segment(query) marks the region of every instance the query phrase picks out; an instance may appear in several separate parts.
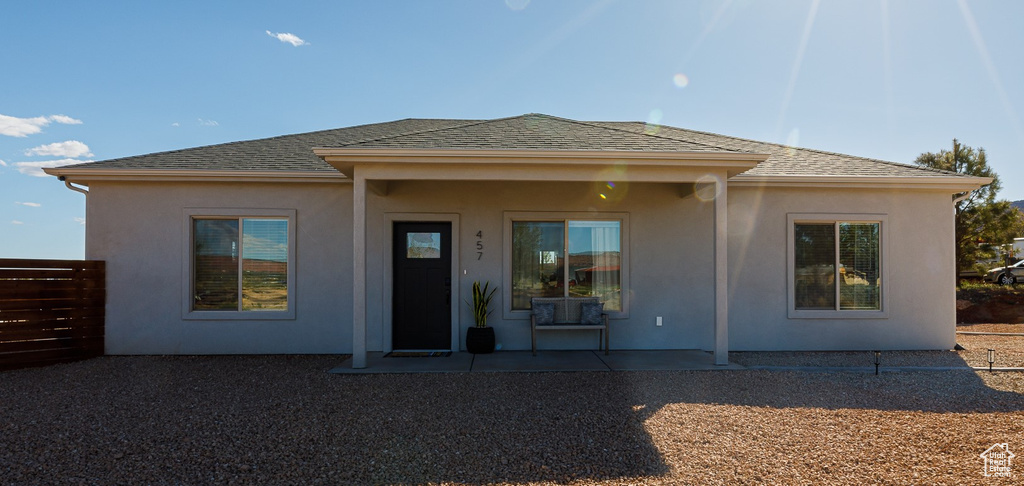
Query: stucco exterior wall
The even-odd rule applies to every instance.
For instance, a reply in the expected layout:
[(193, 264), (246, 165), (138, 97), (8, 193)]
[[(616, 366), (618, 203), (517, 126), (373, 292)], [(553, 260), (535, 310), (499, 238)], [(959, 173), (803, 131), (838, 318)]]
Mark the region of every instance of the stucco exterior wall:
[[(144, 183), (92, 182), (88, 199), (86, 258), (107, 261), (106, 353), (111, 354), (264, 354), (287, 353), (343, 353), (351, 350), (351, 252), (351, 186), (347, 184), (280, 184), (191, 182), (187, 183)], [(183, 320), (182, 315), (183, 258), (188, 258), (182, 244), (183, 212), (184, 208), (238, 208), (242, 214), (247, 209), (292, 209), (296, 211), (296, 276), (294, 302), (296, 312), (294, 320)]]
[[(452, 300), (459, 308), (460, 346), (464, 348), (465, 329), (472, 325), (472, 316), (463, 300), (469, 297), (473, 281), (487, 281), (502, 286), (510, 284), (503, 272), (503, 254), (507, 241), (502, 230), (506, 212), (538, 212), (558, 219), (571, 213), (577, 219), (583, 214), (628, 213), (629, 231), (629, 307), (628, 317), (612, 320), (611, 347), (622, 349), (714, 349), (713, 244), (713, 204), (685, 194), (677, 184), (618, 184), (615, 195), (602, 200), (599, 195), (604, 183), (466, 182), (435, 182), (398, 181), (389, 183), (386, 196), (369, 193), (367, 227), (368, 351), (386, 349), (385, 269), (386, 226), (386, 213), (421, 213), (415, 217), (430, 220), (430, 213), (455, 213), (459, 216), (460, 240), (458, 296)], [(495, 328), (498, 344), (505, 350), (530, 350), (529, 317), (510, 317), (500, 292), (495, 298), (489, 324)], [(538, 349), (597, 349), (597, 333), (546, 331), (538, 341)], [(484, 255), (477, 261), (475, 242), (477, 231), (483, 234)], [(663, 316), (663, 326), (655, 326), (657, 316)]]
[[(897, 190), (731, 187), (729, 196), (729, 310), (730, 350), (830, 350), (951, 349), (955, 343), (955, 302), (952, 204), (949, 193)], [(788, 317), (787, 250), (787, 217), (789, 213), (872, 213), (888, 215), (888, 226), (882, 233), (887, 239), (882, 264), (888, 267), (887, 278), (883, 283), (888, 314), (884, 319), (794, 319)]]
[[(352, 187), (348, 184), (92, 182), (88, 199), (87, 257), (108, 261), (107, 352), (113, 354), (347, 353), (352, 351)], [(954, 343), (952, 208), (947, 193), (854, 189), (762, 188), (730, 186), (728, 196), (729, 350), (949, 349)], [(628, 215), (628, 302), (628, 313), (612, 321), (612, 349), (714, 349), (714, 203), (699, 199), (682, 184), (637, 183), (620, 184), (610, 198), (600, 199), (601, 183), (391, 181), (384, 192), (367, 191), (367, 350), (389, 349), (386, 307), (389, 215), (413, 215), (409, 220), (431, 220), (437, 213), (457, 217), (459, 244), (456, 304), (460, 349), (473, 318), (464, 302), (475, 279), (506, 287), (503, 254), (508, 251), (504, 225), (508, 212), (543, 213), (553, 218), (623, 212)], [(296, 255), (295, 318), (287, 320), (187, 320), (182, 318), (183, 210), (187, 208), (288, 209), (296, 210)], [(787, 213), (885, 213), (886, 319), (792, 319), (787, 316)], [(506, 303), (499, 292), (490, 320), (502, 350), (530, 349), (529, 321), (506, 312)], [(541, 349), (596, 349), (597, 334), (547, 332), (538, 343)], [(482, 232), (483, 256), (477, 261), (476, 233)]]

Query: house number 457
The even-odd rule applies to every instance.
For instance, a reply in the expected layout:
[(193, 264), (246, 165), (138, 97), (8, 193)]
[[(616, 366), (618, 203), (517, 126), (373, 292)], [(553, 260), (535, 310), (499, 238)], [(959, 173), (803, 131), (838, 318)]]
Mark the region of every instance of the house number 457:
[(476, 246), (477, 260), (481, 260), (483, 255), (483, 251), (484, 247), (482, 239), (482, 231), (478, 231), (475, 236), (477, 237)]

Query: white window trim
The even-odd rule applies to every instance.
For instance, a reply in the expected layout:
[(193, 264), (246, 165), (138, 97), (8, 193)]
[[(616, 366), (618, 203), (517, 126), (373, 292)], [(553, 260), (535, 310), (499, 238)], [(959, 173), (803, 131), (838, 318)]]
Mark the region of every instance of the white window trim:
[[(622, 311), (606, 311), (611, 319), (629, 319), (630, 278), (629, 249), (629, 213), (623, 212), (527, 212), (505, 211), (504, 216), (503, 247), (502, 252), (503, 273), (502, 277), (503, 319), (522, 320), (529, 319), (531, 310), (512, 310), (512, 291), (510, 283), (512, 272), (512, 225), (514, 221), (543, 222), (588, 221), (620, 221), (620, 278), (622, 306)], [(567, 252), (567, 247), (562, 250)]]
[[(296, 210), (292, 209), (213, 208), (183, 208), (182, 271), (182, 282), (181, 311), (183, 320), (294, 320), (296, 315), (295, 283), (296, 267)], [(211, 311), (192, 311), (193, 295), (192, 289), (193, 281), (193, 261), (192, 257), (193, 219), (215, 218), (286, 218), (288, 222), (288, 257), (287, 282), (288, 310), (236, 311), (225, 310)]]
[[(888, 218), (886, 214), (850, 213), (788, 213), (787, 218), (787, 274), (788, 318), (794, 319), (888, 319), (888, 289), (889, 285), (888, 240)], [(797, 310), (795, 304), (795, 227), (796, 223), (876, 223), (880, 224), (879, 233), (879, 257), (881, 268), (880, 310)]]

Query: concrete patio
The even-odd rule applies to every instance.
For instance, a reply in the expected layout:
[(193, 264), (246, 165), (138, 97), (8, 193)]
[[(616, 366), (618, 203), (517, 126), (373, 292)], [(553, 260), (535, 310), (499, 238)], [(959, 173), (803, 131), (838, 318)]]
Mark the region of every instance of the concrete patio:
[(343, 374), (426, 373), (587, 371), (669, 371), (692, 370), (737, 370), (745, 367), (734, 363), (723, 366), (715, 366), (713, 353), (697, 350), (631, 350), (613, 351), (606, 355), (599, 351), (577, 350), (571, 351), (539, 351), (535, 357), (528, 351), (500, 351), (490, 354), (475, 355), (463, 352), (454, 353), (446, 357), (386, 357), (380, 352), (367, 354), (367, 368), (353, 369), (351, 357), (329, 372)]

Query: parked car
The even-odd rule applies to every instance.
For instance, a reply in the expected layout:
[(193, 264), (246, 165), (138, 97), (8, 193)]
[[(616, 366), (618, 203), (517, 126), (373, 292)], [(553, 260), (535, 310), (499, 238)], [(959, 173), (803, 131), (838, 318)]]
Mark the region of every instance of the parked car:
[(997, 283), (1004, 285), (1010, 285), (1015, 283), (1019, 280), (1024, 280), (1024, 259), (1008, 266), (995, 268), (988, 271), (985, 277), (986, 281)]

